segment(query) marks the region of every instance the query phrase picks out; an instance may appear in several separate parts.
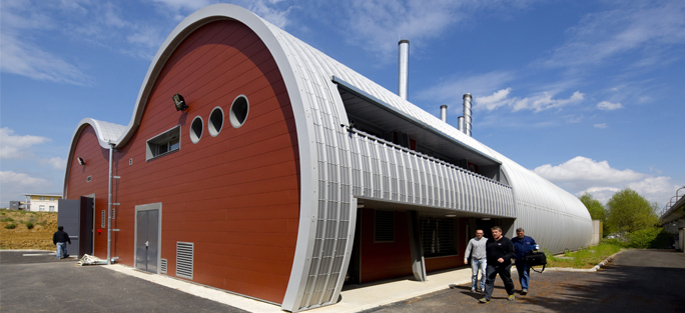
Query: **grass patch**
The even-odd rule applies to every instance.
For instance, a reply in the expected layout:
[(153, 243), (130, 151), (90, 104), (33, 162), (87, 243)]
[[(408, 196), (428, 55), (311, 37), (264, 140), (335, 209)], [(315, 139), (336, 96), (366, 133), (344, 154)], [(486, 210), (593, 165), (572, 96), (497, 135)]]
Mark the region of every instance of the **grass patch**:
[(621, 250), (622, 245), (610, 242), (601, 242), (599, 245), (585, 248), (575, 251), (567, 251), (561, 256), (557, 255), (557, 256), (552, 255), (547, 251), (545, 251), (547, 256), (547, 267), (567, 267), (583, 269), (588, 269), (593, 267), (615, 253)]

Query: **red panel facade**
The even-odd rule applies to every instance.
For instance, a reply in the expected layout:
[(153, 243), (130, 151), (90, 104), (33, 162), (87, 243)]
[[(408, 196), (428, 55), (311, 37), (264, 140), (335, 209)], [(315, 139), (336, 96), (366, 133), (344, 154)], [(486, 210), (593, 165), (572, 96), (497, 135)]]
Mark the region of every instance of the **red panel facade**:
[[(299, 216), (299, 160), (294, 117), (283, 80), (272, 56), (260, 39), (247, 27), (236, 21), (217, 21), (203, 26), (184, 39), (165, 64), (154, 84), (145, 105), (139, 127), (128, 143), (114, 154), (114, 175), (122, 177), (114, 181), (113, 202), (120, 203), (112, 227), (121, 230), (113, 235), (112, 255), (125, 265), (134, 266), (135, 246), (135, 206), (161, 202), (161, 257), (168, 261), (167, 275), (175, 276), (176, 242), (194, 242), (194, 264), (193, 281), (281, 304), (287, 286), (296, 245)], [(77, 139), (74, 156), (86, 159), (87, 165), (81, 168), (73, 159), (68, 181), (68, 199), (94, 193), (96, 198), (96, 229), (100, 224), (98, 210), (107, 208), (108, 151), (98, 146), (92, 128), (87, 127)], [(147, 140), (180, 125), (180, 150), (146, 161)], [(232, 126), (229, 119), (232, 103), (240, 94), (248, 98), (249, 110), (245, 123), (239, 129)], [(217, 108), (223, 109), (223, 128), (214, 137), (208, 132), (209, 116)], [(190, 125), (197, 116), (203, 119), (203, 126), (200, 141), (194, 144), (190, 138)], [(106, 258), (106, 228), (96, 240), (95, 256)], [(184, 97), (190, 109), (176, 112), (171, 97), (178, 92)], [(93, 175), (93, 181), (85, 183), (86, 175)]]
[(360, 282), (363, 283), (385, 279), (413, 275), (411, 266), (412, 262), (410, 246), (410, 241), (408, 229), (408, 218), (406, 212), (394, 212), (395, 216), (394, 218), (395, 240), (392, 242), (374, 242), (374, 210), (370, 209), (360, 209), (361, 219), (361, 236), (360, 241), (361, 249)]

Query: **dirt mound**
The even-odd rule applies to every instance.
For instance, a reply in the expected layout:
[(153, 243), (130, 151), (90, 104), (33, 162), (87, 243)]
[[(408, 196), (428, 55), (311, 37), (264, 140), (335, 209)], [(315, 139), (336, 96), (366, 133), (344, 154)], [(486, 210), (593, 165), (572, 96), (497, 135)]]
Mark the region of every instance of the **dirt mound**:
[(0, 249), (31, 249), (54, 250), (55, 246), (52, 242), (52, 235), (57, 229), (57, 218), (58, 216), (56, 212), (31, 212), (2, 209), (0, 212)]

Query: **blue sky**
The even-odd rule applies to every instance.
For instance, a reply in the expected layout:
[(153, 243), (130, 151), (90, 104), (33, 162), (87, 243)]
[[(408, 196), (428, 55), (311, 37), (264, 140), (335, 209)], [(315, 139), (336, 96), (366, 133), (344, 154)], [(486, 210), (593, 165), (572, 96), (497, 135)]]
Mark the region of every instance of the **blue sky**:
[[(579, 197), (586, 191), (604, 203), (615, 192), (628, 186), (663, 208), (679, 188), (685, 185), (684, 105), (685, 93), (685, 1), (480, 1), (374, 0), (318, 1), (257, 0), (253, 1), (223, 1), (246, 7), (267, 20), (392, 91), (397, 91), (397, 42), (402, 38), (411, 40), (408, 91), (408, 100), (438, 116), (440, 104), (449, 105), (448, 122), (454, 125), (461, 113), (461, 96), (468, 92), (474, 96), (473, 137)], [(154, 0), (144, 1), (63, 0), (59, 1), (3, 0), (1, 4), (0, 151), (0, 208), (12, 200), (24, 200), (22, 193), (61, 193), (67, 154), (76, 126), (85, 117), (125, 125), (129, 123), (140, 87), (151, 61), (165, 38), (181, 20), (196, 10), (219, 1)]]

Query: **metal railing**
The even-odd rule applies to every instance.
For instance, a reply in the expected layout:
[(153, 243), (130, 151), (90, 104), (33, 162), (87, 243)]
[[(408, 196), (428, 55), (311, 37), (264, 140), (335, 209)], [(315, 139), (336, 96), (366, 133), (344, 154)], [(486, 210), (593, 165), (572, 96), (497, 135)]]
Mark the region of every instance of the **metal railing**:
[[(685, 186), (682, 187), (676, 190), (676, 195), (671, 197), (669, 201), (660, 212), (659, 214), (659, 218), (661, 219), (670, 212), (673, 206), (673, 205), (677, 203), (681, 197), (685, 196), (685, 191), (683, 196), (679, 194), (680, 191), (685, 189)], [(675, 202), (674, 200), (675, 197)]]

